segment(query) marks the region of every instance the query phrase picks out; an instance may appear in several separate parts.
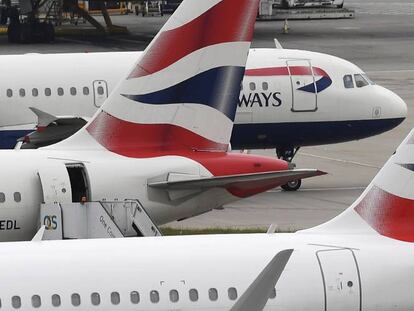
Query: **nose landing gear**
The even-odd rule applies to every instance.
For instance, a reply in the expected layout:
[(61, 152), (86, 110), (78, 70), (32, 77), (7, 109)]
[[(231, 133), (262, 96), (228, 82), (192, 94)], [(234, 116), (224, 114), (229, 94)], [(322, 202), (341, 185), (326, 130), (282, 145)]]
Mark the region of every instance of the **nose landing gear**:
[[(299, 151), (300, 147), (295, 147), (297, 148), (291, 147), (283, 147), (279, 148), (276, 148), (276, 153), (278, 158), (286, 161), (290, 163), (292, 163), (294, 157), (298, 151)], [(300, 179), (298, 180), (291, 181), (281, 186), (282, 189), (286, 191), (294, 191), (298, 190), (301, 186), (301, 181)]]

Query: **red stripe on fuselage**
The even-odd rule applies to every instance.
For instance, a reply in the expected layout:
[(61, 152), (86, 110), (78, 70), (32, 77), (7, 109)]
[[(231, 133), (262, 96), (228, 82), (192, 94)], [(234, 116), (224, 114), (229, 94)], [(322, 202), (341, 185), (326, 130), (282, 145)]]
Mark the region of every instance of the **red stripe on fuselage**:
[[(264, 68), (248, 69), (244, 72), (246, 76), (289, 76), (289, 69), (291, 75), (309, 75), (324, 76), (329, 77), (327, 73), (322, 69), (317, 67), (299, 66), (294, 66), (290, 67), (270, 67)], [(311, 73), (313, 69), (313, 74)]]
[(169, 66), (189, 54), (205, 47), (217, 44), (231, 42), (247, 42), (251, 41), (253, 34), (253, 28), (251, 25), (255, 22), (256, 14), (251, 12), (257, 12), (257, 5), (258, 1), (242, 0), (224, 0), (213, 7), (195, 19), (184, 25), (175, 29), (169, 30), (161, 33), (154, 43), (144, 55), (137, 66), (129, 76), (129, 79), (145, 76), (156, 72)]
[(400, 197), (394, 195), (374, 186), (354, 209), (370, 226), (382, 235), (395, 239), (410, 242), (414, 242), (414, 200)]

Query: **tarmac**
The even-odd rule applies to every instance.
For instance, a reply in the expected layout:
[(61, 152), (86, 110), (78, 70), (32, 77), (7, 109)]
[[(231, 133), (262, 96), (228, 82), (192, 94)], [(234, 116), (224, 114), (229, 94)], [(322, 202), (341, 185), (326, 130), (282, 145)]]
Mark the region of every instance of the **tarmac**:
[[(253, 47), (274, 47), (273, 39), (277, 38), (285, 48), (295, 48), (321, 52), (335, 55), (355, 63), (367, 72), (371, 79), (399, 94), (406, 102), (409, 110), (407, 119), (397, 128), (384, 134), (359, 141), (330, 145), (301, 148), (294, 162), (301, 168), (316, 168), (328, 172), (328, 175), (303, 181), (303, 187), (298, 192), (287, 192), (275, 190), (229, 205), (221, 210), (215, 210), (203, 215), (168, 225), (177, 228), (259, 228), (265, 228), (274, 222), (280, 230), (292, 231), (310, 227), (324, 222), (337, 215), (349, 206), (361, 193), (413, 126), (414, 114), (414, 2), (410, 0), (389, 1), (385, 0), (345, 0), (345, 6), (356, 11), (356, 19), (346, 20), (289, 21), (289, 34), (282, 34), (283, 23), (279, 21), (258, 22), (256, 26)], [(85, 52), (131, 50), (143, 50), (168, 17), (138, 17), (132, 14), (125, 16), (112, 16), (113, 24), (127, 26), (131, 34), (128, 36), (122, 35), (105, 38), (97, 37), (71, 36), (59, 37), (54, 44), (29, 44), (23, 45), (9, 44), (4, 36), (0, 37), (0, 54)], [(274, 150), (255, 150), (251, 153), (274, 155)]]

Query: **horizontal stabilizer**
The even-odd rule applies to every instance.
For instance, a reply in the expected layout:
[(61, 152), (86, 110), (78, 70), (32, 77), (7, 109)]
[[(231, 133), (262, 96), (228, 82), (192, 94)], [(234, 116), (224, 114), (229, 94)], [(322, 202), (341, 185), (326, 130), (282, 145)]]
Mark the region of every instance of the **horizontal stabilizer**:
[(287, 249), (276, 254), (266, 267), (262, 271), (230, 310), (231, 311), (262, 311), (266, 304), (269, 298), (288, 262), (294, 249)]
[(38, 123), (38, 127), (46, 127), (50, 124), (58, 119), (59, 118), (55, 116), (41, 110), (34, 107), (29, 107), (30, 110), (37, 116), (38, 120), (37, 125)]
[(294, 169), (292, 170), (279, 171), (262, 173), (244, 174), (227, 176), (211, 177), (203, 177), (195, 179), (168, 181), (159, 181), (151, 182), (147, 185), (154, 188), (169, 190), (190, 190), (210, 188), (216, 187), (223, 188), (231, 188), (248, 189), (262, 187), (271, 184), (276, 184), (283, 185), (290, 181), (323, 175), (327, 173), (314, 169)]

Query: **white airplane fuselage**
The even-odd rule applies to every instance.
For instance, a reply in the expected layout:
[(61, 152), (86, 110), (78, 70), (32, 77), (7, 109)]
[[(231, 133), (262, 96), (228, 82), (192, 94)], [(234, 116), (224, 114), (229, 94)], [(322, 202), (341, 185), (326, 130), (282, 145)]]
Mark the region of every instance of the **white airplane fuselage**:
[[(63, 203), (81, 202), (83, 196), (88, 201), (122, 202), (126, 200), (139, 200), (154, 222), (159, 225), (176, 220), (183, 219), (204, 213), (241, 198), (224, 188), (214, 188), (203, 191), (197, 189), (172, 198), (166, 190), (148, 188), (148, 183), (153, 179), (168, 176), (169, 173), (188, 178), (200, 178), (241, 173), (239, 168), (241, 164), (251, 171), (254, 163), (260, 163), (261, 159), (257, 158), (238, 163), (239, 154), (230, 155), (223, 153), (213, 154), (206, 162), (198, 155), (193, 157), (187, 155), (179, 156), (162, 156), (147, 158), (131, 158), (115, 154), (95, 145), (91, 140), (92, 150), (66, 150), (1, 150), (0, 173), (3, 177), (0, 181), (0, 241), (14, 241), (31, 240), (40, 224), (40, 207), (42, 203)], [(266, 168), (270, 171), (288, 169), (284, 161), (278, 161), (266, 163), (256, 169), (258, 173)], [(71, 179), (68, 167), (79, 167), (82, 171), (84, 178)], [(229, 159), (233, 167), (228, 167)]]
[[(35, 310), (32, 303), (40, 297), (41, 305), (37, 310), (72, 310), (78, 302), (77, 310), (90, 310), (96, 306), (100, 310), (180, 310), (229, 310), (275, 254), (285, 249), (295, 249), (276, 286), (276, 296), (270, 298), (264, 310), (343, 310), (368, 311), (411, 310), (413, 305), (412, 290), (414, 247), (410, 244), (370, 234), (319, 235), (299, 234), (273, 234), (176, 237), (103, 240), (49, 241), (42, 242), (6, 243), (0, 245), (1, 252), (8, 255), (0, 257), (1, 269), (0, 299), (4, 310), (12, 310), (13, 303), (19, 304), (23, 310)], [(59, 308), (53, 306), (59, 300)], [(30, 265), (26, 263), (30, 257)]]
[[(249, 56), (231, 141), (233, 149), (280, 148), (334, 143), (360, 139), (381, 133), (394, 127), (403, 121), (406, 115), (406, 105), (397, 95), (379, 85), (368, 84), (358, 88), (355, 79), (363, 74), (362, 70), (348, 61), (329, 55), (306, 51), (282, 49), (252, 49)], [(103, 103), (109, 94), (123, 77), (127, 74), (141, 52), (111, 52), (109, 53), (55, 54), (46, 55), (34, 54), (15, 56), (0, 56), (0, 65), (3, 74), (0, 80), (0, 148), (13, 148), (17, 139), (34, 130), (37, 121), (36, 117), (27, 107), (34, 107), (56, 116), (70, 116), (91, 117)], [(351, 76), (351, 85), (345, 89), (344, 76)]]

